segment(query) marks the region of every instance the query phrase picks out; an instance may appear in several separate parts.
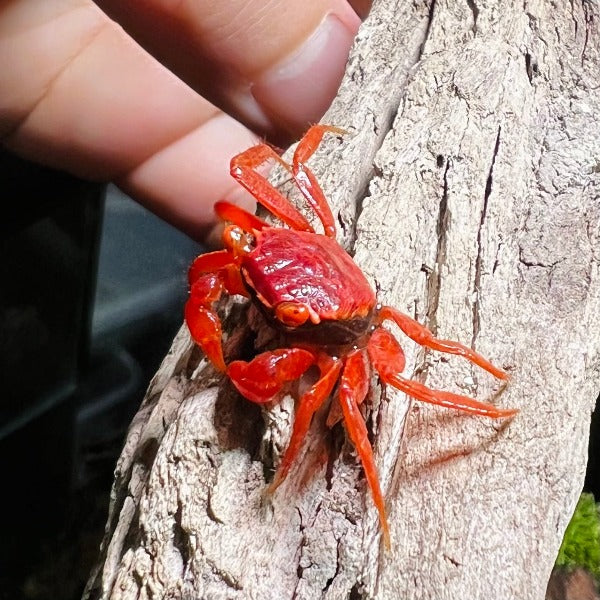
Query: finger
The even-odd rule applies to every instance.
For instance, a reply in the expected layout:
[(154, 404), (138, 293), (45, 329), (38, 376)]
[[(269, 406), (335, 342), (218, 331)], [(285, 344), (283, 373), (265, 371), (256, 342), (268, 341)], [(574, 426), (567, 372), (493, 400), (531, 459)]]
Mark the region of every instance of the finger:
[(152, 58), (93, 4), (84, 0), (71, 0), (60, 3), (41, 0), (22, 0), (5, 5), (0, 14), (0, 138), (5, 146), (25, 157), (87, 178), (116, 181), (166, 219), (198, 238), (207, 234), (214, 222), (212, 204), (219, 198), (242, 202), (242, 194), (229, 174), (229, 160), (231, 156), (253, 144), (256, 139), (247, 130), (203, 99)]
[(318, 121), (334, 98), (343, 74), (349, 51), (360, 22), (356, 14), (346, 0), (270, 0), (232, 0), (225, 2), (198, 0), (172, 3), (161, 0), (138, 0), (131, 2), (116, 0), (98, 0), (101, 5), (153, 54), (203, 95), (257, 130), (269, 134), (272, 140), (284, 131), (297, 138), (309, 124)]
[(216, 217), (213, 208), (215, 201), (225, 199), (254, 213), (256, 206), (254, 198), (243, 189), (230, 177), (229, 166), (231, 157), (256, 143), (256, 138), (244, 127), (227, 115), (219, 112), (204, 123), (155, 153), (138, 166), (114, 181), (126, 192), (143, 203), (154, 212), (194, 238), (216, 246), (219, 241), (221, 229), (214, 230)]

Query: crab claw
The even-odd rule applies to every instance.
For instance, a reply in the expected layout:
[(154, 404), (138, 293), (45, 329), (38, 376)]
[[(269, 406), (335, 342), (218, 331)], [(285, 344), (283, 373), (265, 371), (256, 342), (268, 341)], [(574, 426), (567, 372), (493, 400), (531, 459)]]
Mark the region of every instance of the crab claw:
[(265, 352), (256, 356), (251, 362), (239, 361), (233, 361), (227, 368), (227, 374), (240, 393), (250, 401), (261, 404), (274, 400), (286, 383), (296, 380), (310, 367), (315, 363), (315, 356), (309, 351), (298, 348), (291, 348)]

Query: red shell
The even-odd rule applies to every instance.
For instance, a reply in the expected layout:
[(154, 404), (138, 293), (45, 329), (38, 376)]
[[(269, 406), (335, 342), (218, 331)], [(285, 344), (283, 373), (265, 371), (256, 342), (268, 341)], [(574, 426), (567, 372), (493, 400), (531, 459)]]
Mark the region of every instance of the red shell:
[(246, 281), (255, 291), (259, 299), (269, 309), (284, 301), (294, 301), (308, 305), (315, 314), (310, 319), (317, 324), (320, 320), (348, 320), (367, 316), (376, 304), (375, 294), (362, 272), (347, 253), (335, 240), (319, 234), (278, 228), (266, 228), (256, 234), (256, 248), (243, 259), (242, 268)]

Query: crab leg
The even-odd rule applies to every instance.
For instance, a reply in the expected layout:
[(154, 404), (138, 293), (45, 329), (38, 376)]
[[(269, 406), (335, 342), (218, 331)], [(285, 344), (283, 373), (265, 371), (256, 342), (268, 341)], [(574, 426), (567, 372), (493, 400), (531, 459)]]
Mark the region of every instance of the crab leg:
[(249, 149), (234, 157), (231, 162), (231, 175), (255, 197), (257, 201), (285, 223), (296, 230), (314, 232), (313, 228), (299, 211), (255, 169), (268, 160), (275, 159), (285, 168), (290, 171), (299, 189), (322, 223), (326, 236), (335, 237), (335, 227), (333, 215), (322, 190), (313, 173), (305, 164), (316, 150), (326, 132), (345, 134), (344, 130), (333, 126), (323, 125), (315, 125), (310, 128), (299, 142), (294, 153), (291, 167), (268, 144), (260, 144)]
[(270, 159), (275, 159), (288, 169), (290, 168), (271, 147), (265, 144), (259, 144), (239, 154), (232, 158), (230, 168), (231, 175), (246, 189), (254, 196), (259, 203), (293, 229), (302, 231), (315, 232), (312, 227), (301, 213), (290, 203), (288, 199), (272, 186), (264, 176), (254, 170)]
[(502, 379), (508, 379), (509, 375), (504, 371), (494, 366), (493, 364), (470, 348), (454, 341), (438, 339), (425, 327), (412, 318), (389, 306), (384, 306), (379, 310), (378, 321), (380, 323), (386, 320), (393, 320), (406, 335), (417, 343), (430, 349), (461, 356), (484, 369), (496, 377)]
[(268, 491), (272, 493), (281, 484), (287, 475), (300, 449), (302, 443), (309, 429), (314, 414), (321, 406), (331, 393), (341, 371), (342, 363), (340, 359), (330, 357), (321, 352), (316, 359), (320, 370), (320, 379), (300, 398), (295, 416), (292, 434), (287, 448)]
[(347, 356), (341, 378), (339, 390), (339, 398), (348, 435), (356, 449), (364, 470), (367, 481), (372, 493), (375, 506), (378, 510), (385, 546), (390, 548), (390, 539), (384, 499), (381, 490), (371, 445), (368, 438), (367, 428), (358, 406), (364, 400), (369, 388), (369, 371), (367, 357), (364, 350), (355, 350)]
[(259, 231), (268, 226), (267, 223), (262, 220), (255, 215), (234, 204), (224, 201), (217, 201), (214, 206), (215, 213), (224, 221), (232, 222), (246, 232), (251, 232), (255, 230)]
[(227, 368), (227, 374), (240, 393), (250, 401), (261, 404), (275, 400), (285, 384), (297, 379), (311, 366), (315, 363), (316, 358), (312, 352), (298, 348), (289, 348), (287, 349), (279, 349), (262, 353), (249, 362), (240, 360), (231, 362)]
[(225, 288), (231, 294), (238, 294), (247, 295), (240, 276), (234, 257), (230, 252), (224, 250), (201, 255), (195, 259), (190, 268), (188, 275), (190, 283), (190, 295), (186, 303), (184, 310), (185, 319), (192, 337), (216, 368), (223, 373), (226, 369), (221, 344), (221, 325), (219, 317), (212, 309), (213, 303), (217, 301)]
[(313, 173), (305, 164), (317, 149), (322, 140), (324, 134), (328, 132), (344, 134), (344, 130), (333, 126), (323, 125), (315, 125), (310, 128), (299, 142), (293, 156), (292, 165), (292, 174), (300, 190), (323, 224), (325, 235), (335, 238), (335, 229), (334, 220), (331, 210), (322, 190)]
[(441, 390), (432, 390), (419, 382), (401, 377), (399, 366), (404, 366), (404, 357), (403, 352), (399, 344), (389, 331), (380, 327), (373, 332), (367, 348), (371, 363), (380, 376), (383, 382), (392, 386), (421, 401), (459, 410), (472, 414), (486, 416), (492, 418), (504, 418), (513, 416), (519, 411), (515, 409), (501, 409), (490, 404), (481, 402), (468, 397)]
[(225, 268), (230, 265), (234, 264), (235, 258), (233, 254), (228, 250), (221, 250), (199, 255), (192, 263), (188, 271), (188, 282), (191, 287), (201, 275), (218, 271)]

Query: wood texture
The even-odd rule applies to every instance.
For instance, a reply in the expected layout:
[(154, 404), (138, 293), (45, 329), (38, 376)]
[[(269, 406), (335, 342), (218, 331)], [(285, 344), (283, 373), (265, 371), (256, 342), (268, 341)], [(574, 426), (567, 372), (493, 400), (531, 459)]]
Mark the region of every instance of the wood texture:
[[(117, 469), (101, 562), (88, 587), (89, 598), (370, 599), (543, 598), (554, 559), (584, 479), (590, 414), (600, 387), (600, 124), (600, 11), (597, 2), (439, 0), (410, 2), (378, 1), (359, 33), (339, 96), (324, 119), (350, 131), (344, 139), (331, 138), (312, 163), (341, 224), (339, 237), (379, 291), (380, 300), (416, 316), (441, 336), (466, 342), (512, 373), (512, 384), (497, 402), (522, 410), (511, 423), (490, 422), (407, 401), (401, 394), (375, 386), (369, 420), (391, 523), (392, 549), (387, 553), (381, 545), (377, 517), (353, 451), (339, 427), (328, 433), (317, 418), (298, 466), (272, 498), (265, 497), (265, 482), (287, 441), (294, 405), (289, 397), (271, 411), (262, 411), (241, 399), (206, 365), (182, 328), (133, 422)], [(486, 398), (498, 388), (492, 378), (458, 359), (427, 353), (407, 341), (407, 374), (427, 384)], [(257, 321), (242, 302), (224, 303), (228, 351), (233, 354), (249, 342), (247, 320)]]

